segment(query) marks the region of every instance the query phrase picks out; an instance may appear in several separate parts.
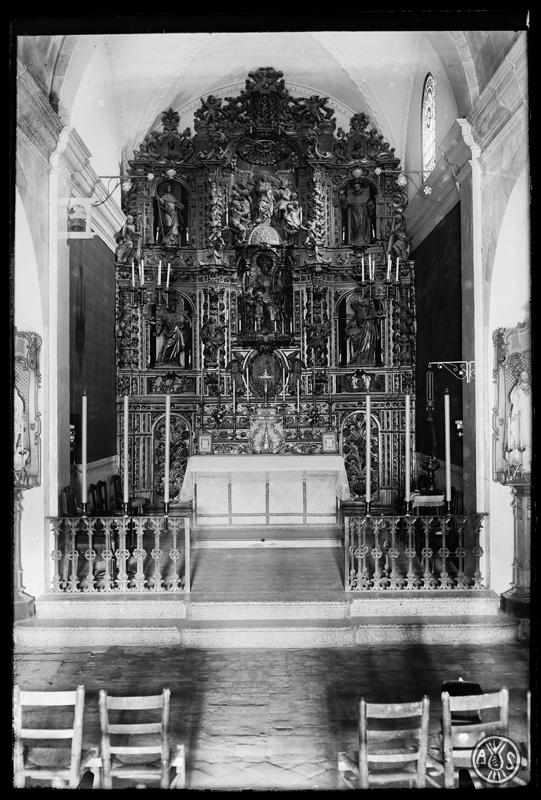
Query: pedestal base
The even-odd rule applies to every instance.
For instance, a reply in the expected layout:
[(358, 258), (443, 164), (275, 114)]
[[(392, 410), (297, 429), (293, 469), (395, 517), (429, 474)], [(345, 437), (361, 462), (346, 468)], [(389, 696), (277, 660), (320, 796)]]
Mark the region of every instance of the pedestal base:
[(14, 599), (14, 621), (16, 622), (31, 617), (35, 615), (35, 598), (21, 591)]
[(513, 588), (505, 592), (501, 596), (501, 609), (506, 613), (508, 613), (520, 619), (530, 619), (530, 590)]

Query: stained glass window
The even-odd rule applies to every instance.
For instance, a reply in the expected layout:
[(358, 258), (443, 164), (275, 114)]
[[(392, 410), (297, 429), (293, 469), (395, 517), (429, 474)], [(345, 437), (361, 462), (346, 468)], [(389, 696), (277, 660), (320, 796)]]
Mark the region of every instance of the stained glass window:
[(435, 166), (436, 158), (435, 117), (435, 82), (430, 72), (426, 77), (423, 90), (422, 105), (421, 131), (422, 141), (422, 163), (423, 177), (426, 179)]

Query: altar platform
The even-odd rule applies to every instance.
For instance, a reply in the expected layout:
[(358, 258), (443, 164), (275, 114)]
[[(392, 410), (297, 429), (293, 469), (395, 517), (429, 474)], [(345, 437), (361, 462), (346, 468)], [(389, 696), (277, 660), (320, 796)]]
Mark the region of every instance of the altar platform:
[(339, 502), (350, 499), (350, 492), (343, 457), (339, 455), (262, 455), (213, 455), (193, 456), (188, 461), (180, 497), (180, 501), (193, 501), (195, 525), (329, 525), (339, 521)]

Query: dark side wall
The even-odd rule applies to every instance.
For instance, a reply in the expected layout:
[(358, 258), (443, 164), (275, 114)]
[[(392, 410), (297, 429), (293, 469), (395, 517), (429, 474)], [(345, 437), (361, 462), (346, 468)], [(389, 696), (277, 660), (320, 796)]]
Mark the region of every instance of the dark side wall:
[[(417, 451), (431, 455), (431, 441), (426, 420), (426, 371), (429, 361), (459, 361), (462, 357), (461, 271), (460, 256), (461, 238), (460, 233), (460, 204), (457, 204), (410, 256), (415, 262), (417, 326), (416, 365), (416, 435)], [(462, 419), (462, 382), (443, 368), (434, 370), (434, 385), (436, 448), (435, 455), (443, 461), (445, 457), (444, 422), (444, 391), (447, 386), (450, 391), (451, 444), (451, 462), (458, 466), (463, 466), (462, 439), (457, 435), (454, 420)]]
[(83, 391), (87, 391), (87, 407), (88, 411), (87, 434), (88, 463), (112, 456), (116, 453), (116, 422), (115, 359), (115, 273), (114, 254), (98, 236), (88, 239), (73, 239), (69, 240), (70, 252), (70, 395), (71, 423), (76, 425), (75, 448), (71, 459), (76, 463), (81, 463), (81, 399)]

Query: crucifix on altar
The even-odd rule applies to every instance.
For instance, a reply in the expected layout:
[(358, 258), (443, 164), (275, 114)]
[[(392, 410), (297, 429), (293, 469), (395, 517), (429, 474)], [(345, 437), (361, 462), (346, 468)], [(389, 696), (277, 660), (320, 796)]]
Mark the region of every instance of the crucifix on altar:
[(264, 381), (265, 381), (264, 391), (265, 403), (264, 402), (265, 407), (268, 407), (268, 382), (274, 379), (273, 378), (272, 376), (268, 374), (267, 370), (266, 369), (264, 373), (260, 375), (260, 379)]

